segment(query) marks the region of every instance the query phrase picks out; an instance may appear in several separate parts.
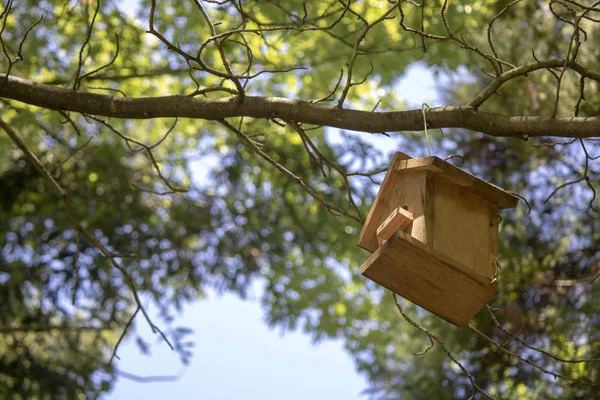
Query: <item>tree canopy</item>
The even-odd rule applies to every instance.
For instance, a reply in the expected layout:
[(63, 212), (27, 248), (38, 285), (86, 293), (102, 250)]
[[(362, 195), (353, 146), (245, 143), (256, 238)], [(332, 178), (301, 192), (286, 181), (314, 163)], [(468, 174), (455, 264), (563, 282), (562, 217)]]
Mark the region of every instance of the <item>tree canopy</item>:
[[(136, 326), (146, 324), (187, 363), (193, 356), (191, 330), (173, 324), (174, 314), (209, 288), (245, 297), (251, 285), (262, 285), (261, 303), (269, 326), (303, 331), (316, 340), (338, 337), (369, 382), (368, 398), (592, 398), (600, 385), (600, 225), (596, 199), (600, 90), (600, 4), (566, 0), (532, 1), (395, 1), (141, 0), (135, 15), (121, 11), (116, 0), (4, 1), (0, 15), (0, 129), (0, 395), (4, 398), (98, 398), (109, 391), (120, 373), (115, 359), (122, 338), (134, 335), (141, 351), (148, 352), (150, 339), (136, 334)], [(356, 246), (358, 234), (394, 151), (424, 156), (428, 150), (520, 196), (519, 208), (501, 213), (499, 295), (463, 329), (453, 326), (360, 276), (359, 267), (369, 254)], [(418, 65), (446, 78), (438, 83), (441, 104), (412, 105), (397, 88), (408, 67)], [(160, 311), (156, 320), (145, 311), (148, 305)]]

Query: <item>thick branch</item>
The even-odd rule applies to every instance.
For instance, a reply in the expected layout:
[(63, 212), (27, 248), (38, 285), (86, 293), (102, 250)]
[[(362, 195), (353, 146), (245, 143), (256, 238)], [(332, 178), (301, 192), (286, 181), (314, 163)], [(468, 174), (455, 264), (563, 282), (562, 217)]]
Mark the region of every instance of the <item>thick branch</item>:
[[(396, 112), (372, 112), (344, 109), (331, 106), (284, 98), (252, 97), (247, 95), (241, 103), (237, 97), (221, 98), (194, 98), (186, 96), (173, 96), (142, 98), (130, 98), (81, 92), (43, 84), (16, 77), (5, 77), (0, 75), (0, 97), (17, 100), (29, 104), (50, 109), (71, 111), (102, 116), (133, 119), (146, 119), (164, 117), (182, 117), (211, 120), (218, 120), (232, 117), (277, 118), (284, 120), (365, 132), (418, 131), (424, 129), (422, 109)], [(427, 110), (427, 121), (429, 128), (464, 128), (499, 137), (535, 137), (548, 136), (586, 138), (600, 136), (600, 117), (566, 117), (556, 118), (540, 116), (509, 116), (479, 111), (471, 107), (448, 107)]]

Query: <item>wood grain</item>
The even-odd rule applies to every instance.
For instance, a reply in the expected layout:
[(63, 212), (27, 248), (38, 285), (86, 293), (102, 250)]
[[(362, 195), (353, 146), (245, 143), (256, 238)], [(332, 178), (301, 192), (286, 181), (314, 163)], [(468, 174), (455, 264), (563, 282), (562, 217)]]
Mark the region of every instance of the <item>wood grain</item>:
[(486, 304), (497, 294), (497, 285), (491, 283), (488, 278), (476, 273), (471, 269), (432, 249), (403, 232), (397, 232), (373, 254), (360, 268), (363, 275), (457, 326), (463, 326)]
[(435, 219), (433, 225), (434, 239), (432, 243), (427, 242), (433, 249), (451, 257), (459, 263), (485, 276), (488, 276), (490, 235), (489, 218), (489, 201), (478, 196), (447, 180), (436, 174), (435, 179), (435, 193), (433, 201), (435, 205)]

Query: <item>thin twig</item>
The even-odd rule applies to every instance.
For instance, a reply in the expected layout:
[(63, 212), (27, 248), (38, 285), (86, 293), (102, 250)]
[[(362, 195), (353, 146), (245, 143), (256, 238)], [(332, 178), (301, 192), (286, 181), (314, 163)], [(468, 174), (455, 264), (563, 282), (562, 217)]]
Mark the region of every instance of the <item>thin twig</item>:
[(272, 165), (291, 179), (301, 188), (314, 199), (326, 207), (328, 210), (350, 218), (360, 223), (364, 222), (360, 216), (350, 213), (325, 199), (313, 189), (306, 185), (300, 178), (280, 164), (267, 154), (249, 137), (240, 130), (224, 120), (217, 121), (234, 133), (256, 153)]
[(81, 72), (83, 67), (84, 59), (83, 55), (86, 48), (89, 44), (96, 19), (101, 6), (100, 0), (96, 0), (96, 7), (91, 21), (88, 27), (87, 33), (84, 42), (80, 48), (79, 55), (77, 70), (73, 87), (73, 91), (78, 91), (81, 83)]
[(62, 201), (68, 217), (72, 222), (80, 233), (110, 261), (111, 265), (121, 272), (133, 296), (136, 303), (144, 315), (153, 332), (156, 333), (155, 327), (142, 304), (140, 299), (132, 277), (123, 266), (117, 263), (111, 252), (84, 227), (75, 215), (74, 211), (70, 203), (67, 192), (61, 187), (33, 152), (32, 153), (23, 141), (10, 126), (0, 119), (0, 126), (17, 146), (27, 157), (50, 185), (51, 188)]
[(470, 382), (473, 390), (473, 394), (478, 393), (488, 399), (495, 399), (491, 396), (478, 385), (470, 372), (466, 368), (447, 348), (440, 338), (416, 322), (406, 314), (399, 302), (396, 294), (390, 291), (392, 295), (397, 308), (404, 319), (411, 325), (428, 336), (431, 341), (437, 343), (451, 361), (466, 375)]
[(129, 319), (124, 328), (113, 350), (113, 352), (109, 361), (109, 365), (111, 364), (114, 358), (120, 359), (117, 355), (117, 351), (120, 344), (126, 335), (128, 329), (132, 323), (140, 309), (139, 305), (135, 311)]

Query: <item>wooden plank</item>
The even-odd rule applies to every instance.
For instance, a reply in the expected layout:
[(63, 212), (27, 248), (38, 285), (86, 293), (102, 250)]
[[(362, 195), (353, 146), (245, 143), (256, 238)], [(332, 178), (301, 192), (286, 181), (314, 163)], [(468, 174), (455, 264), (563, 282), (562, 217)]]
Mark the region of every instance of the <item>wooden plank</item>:
[(468, 191), (436, 174), (435, 179), (435, 221), (433, 225), (434, 236), (433, 243), (428, 243), (432, 248), (451, 257), (459, 263), (475, 271), (484, 276), (488, 276), (489, 266), (489, 208), (490, 202), (483, 198)]
[(361, 273), (365, 276), (459, 327), (466, 325), (471, 318), (497, 294), (497, 285), (491, 283), (489, 279), (477, 273), (404, 233), (400, 231), (395, 234), (374, 253), (361, 267)]
[(398, 162), (394, 170), (397, 172), (409, 173), (414, 171), (425, 170), (430, 171), (462, 187), (466, 190), (476, 194), (496, 204), (502, 209), (516, 207), (519, 199), (515, 196), (492, 184), (484, 181), (451, 164), (444, 161), (437, 157), (431, 156), (414, 159), (403, 160)]
[(378, 227), (377, 232), (377, 237), (384, 241), (388, 240), (393, 234), (399, 230), (404, 230), (409, 227), (413, 220), (413, 214), (410, 212), (400, 207), (394, 209), (394, 210), (382, 224)]

